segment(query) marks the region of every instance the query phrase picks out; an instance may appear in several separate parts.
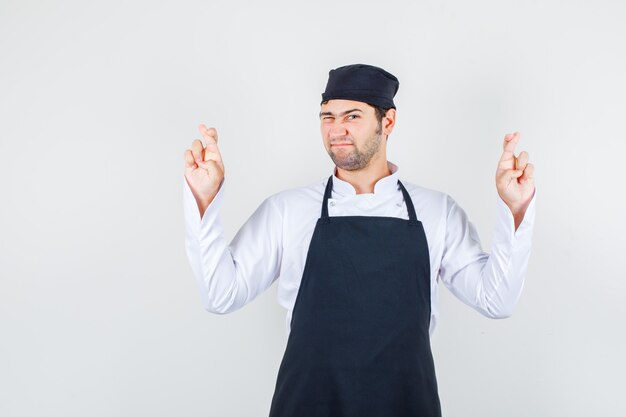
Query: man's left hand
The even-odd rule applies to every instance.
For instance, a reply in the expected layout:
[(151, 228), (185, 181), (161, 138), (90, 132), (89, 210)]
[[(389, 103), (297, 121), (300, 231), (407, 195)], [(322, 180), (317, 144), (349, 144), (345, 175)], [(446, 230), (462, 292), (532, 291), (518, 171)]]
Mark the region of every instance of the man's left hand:
[(501, 198), (510, 209), (515, 220), (515, 228), (517, 229), (523, 218), (527, 207), (532, 199), (535, 190), (534, 173), (534, 165), (528, 162), (529, 156), (527, 152), (523, 150), (516, 158), (515, 153), (515, 148), (520, 138), (519, 132), (508, 134), (504, 137), (503, 152), (496, 171), (496, 185), (498, 193)]

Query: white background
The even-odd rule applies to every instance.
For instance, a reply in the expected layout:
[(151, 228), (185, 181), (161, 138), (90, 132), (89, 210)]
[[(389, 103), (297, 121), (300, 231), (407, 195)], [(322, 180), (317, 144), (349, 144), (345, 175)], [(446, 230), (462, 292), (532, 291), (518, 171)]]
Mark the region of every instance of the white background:
[(241, 310), (222, 317), (203, 311), (184, 249), (182, 206), (183, 152), (198, 135), (199, 122), (218, 128), (228, 187), (222, 213), (229, 239), (267, 195), (328, 177), (334, 167), (321, 142), (317, 112), (329, 69), (352, 63), (378, 64), (399, 78), (397, 124), (388, 144), (388, 159), (400, 166), (401, 179), (451, 194), (469, 214), (488, 250), (495, 219), (495, 170), (505, 132), (521, 131), (519, 150), (526, 149), (536, 166), (537, 212), (533, 251), (524, 292), (512, 318), (492, 321), (469, 309), (442, 287), (441, 322), (432, 339), (444, 416), (623, 416), (626, 412), (623, 397), (625, 364), (624, 169), (626, 97), (626, 4), (621, 1), (397, 1), (235, 2), (231, 1), (107, 2), (0, 0), (0, 416), (266, 416), (286, 341), (283, 310), (275, 303), (275, 285)]

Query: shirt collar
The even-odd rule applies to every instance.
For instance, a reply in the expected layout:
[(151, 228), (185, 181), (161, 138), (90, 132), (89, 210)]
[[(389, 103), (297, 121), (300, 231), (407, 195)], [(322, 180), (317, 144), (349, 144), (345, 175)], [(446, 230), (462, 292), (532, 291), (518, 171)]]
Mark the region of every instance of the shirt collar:
[[(387, 165), (391, 173), (391, 174), (380, 179), (375, 183), (374, 190), (374, 194), (389, 194), (398, 190), (398, 166), (387, 160)], [(333, 174), (333, 191), (340, 196), (349, 195), (356, 195), (356, 190), (349, 182), (342, 180), (337, 177), (337, 168), (335, 166)]]

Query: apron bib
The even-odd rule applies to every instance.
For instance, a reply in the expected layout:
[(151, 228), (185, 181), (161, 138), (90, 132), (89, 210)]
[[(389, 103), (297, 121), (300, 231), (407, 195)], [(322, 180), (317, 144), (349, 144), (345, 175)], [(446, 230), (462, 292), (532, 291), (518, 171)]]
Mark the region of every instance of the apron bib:
[(316, 224), (307, 255), (304, 271), (292, 314), (290, 335), (278, 373), (269, 416), (275, 417), (439, 417), (441, 413), (429, 335), (430, 313), (430, 269), (428, 245), (422, 224), (417, 218), (411, 198), (402, 183), (398, 182), (408, 209), (409, 220), (392, 217), (366, 216), (328, 216), (327, 204), (332, 192), (332, 175), (325, 189), (321, 215)]

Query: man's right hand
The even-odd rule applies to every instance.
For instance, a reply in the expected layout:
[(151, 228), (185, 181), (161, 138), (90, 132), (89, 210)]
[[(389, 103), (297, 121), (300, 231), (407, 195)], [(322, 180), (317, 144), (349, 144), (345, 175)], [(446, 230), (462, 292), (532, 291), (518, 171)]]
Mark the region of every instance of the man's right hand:
[(192, 142), (191, 149), (187, 149), (184, 154), (185, 164), (185, 170), (184, 174), (187, 182), (195, 198), (202, 217), (207, 208), (217, 194), (224, 178), (224, 167), (217, 143), (218, 136), (215, 128), (208, 128), (203, 124), (199, 124), (199, 130), (204, 140), (197, 139)]

